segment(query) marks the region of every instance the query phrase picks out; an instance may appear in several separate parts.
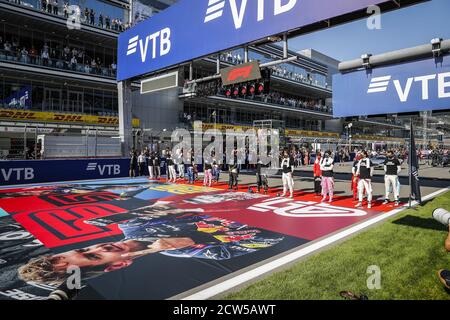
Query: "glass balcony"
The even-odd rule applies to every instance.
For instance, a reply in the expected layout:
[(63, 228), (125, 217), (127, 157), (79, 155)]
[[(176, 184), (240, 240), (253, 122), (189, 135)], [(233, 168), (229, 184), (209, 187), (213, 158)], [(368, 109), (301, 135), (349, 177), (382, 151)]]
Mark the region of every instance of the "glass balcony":
[(0, 50), (0, 61), (4, 61), (23, 64), (25, 65), (36, 66), (67, 71), (100, 76), (112, 78), (116, 78), (116, 72), (115, 65), (109, 68), (100, 66), (93, 60), (89, 63), (78, 63), (78, 59), (72, 60), (66, 60), (54, 58), (49, 58), (48, 55), (43, 54), (39, 55), (30, 53), (26, 51), (13, 52), (12, 50), (4, 50)]
[(59, 0), (0, 0), (0, 2), (3, 2), (23, 7), (28, 9), (38, 11), (50, 15), (72, 20), (78, 16), (81, 24), (89, 25), (101, 29), (103, 29), (115, 32), (121, 32), (129, 28), (130, 26), (128, 22), (128, 10), (102, 1), (94, 0), (90, 0), (86, 1), (82, 0), (67, 0), (65, 1)]

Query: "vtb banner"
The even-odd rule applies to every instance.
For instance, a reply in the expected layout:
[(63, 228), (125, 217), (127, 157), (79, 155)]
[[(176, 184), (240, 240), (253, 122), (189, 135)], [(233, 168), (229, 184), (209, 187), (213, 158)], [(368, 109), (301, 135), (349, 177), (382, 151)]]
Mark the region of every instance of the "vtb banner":
[(118, 59), (118, 74), (117, 79), (120, 81), (165, 68), (181, 63), (235, 47), (322, 21), (364, 9), (371, 5), (389, 2), (385, 0), (232, 0), (181, 0), (163, 12), (140, 23), (119, 36)]
[(343, 117), (412, 112), (429, 110), (450, 109), (450, 55), (434, 59), (426, 59), (390, 66), (358, 71), (342, 74), (333, 75), (333, 108), (335, 117)]

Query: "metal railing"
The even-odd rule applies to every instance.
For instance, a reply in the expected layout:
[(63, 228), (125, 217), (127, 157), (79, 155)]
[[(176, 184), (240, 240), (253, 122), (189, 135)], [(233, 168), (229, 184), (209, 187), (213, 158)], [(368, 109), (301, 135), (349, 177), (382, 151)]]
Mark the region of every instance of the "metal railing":
[(68, 61), (62, 59), (52, 58), (44, 58), (40, 55), (22, 54), (20, 51), (16, 52), (11, 50), (0, 49), (0, 61), (5, 61), (14, 63), (18, 63), (22, 64), (49, 68), (75, 72), (100, 76), (106, 77), (115, 78), (116, 74), (116, 70), (111, 68), (99, 67), (92, 67), (91, 65), (82, 63), (72, 63)]

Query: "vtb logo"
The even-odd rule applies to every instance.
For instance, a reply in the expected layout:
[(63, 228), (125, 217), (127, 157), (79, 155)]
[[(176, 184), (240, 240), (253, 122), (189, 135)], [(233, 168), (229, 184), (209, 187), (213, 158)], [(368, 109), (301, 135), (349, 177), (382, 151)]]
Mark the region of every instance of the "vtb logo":
[[(205, 23), (215, 20), (223, 16), (223, 11), (224, 13), (226, 3), (229, 3), (235, 27), (235, 29), (240, 29), (242, 25), (247, 9), (247, 3), (256, 3), (257, 17), (257, 22), (265, 20), (265, 4), (266, 0), (241, 0), (239, 8), (238, 7), (238, 0), (208, 0), (208, 5), (205, 17), (204, 22)], [(297, 0), (273, 0), (274, 4), (274, 16), (285, 13), (293, 9), (297, 3)]]
[(102, 176), (106, 175), (108, 176), (115, 175), (119, 175), (121, 171), (120, 170), (120, 165), (100, 165), (96, 163), (88, 163), (87, 168), (86, 166), (86, 171), (97, 171), (97, 168), (99, 173)]
[(171, 49), (172, 44), (171, 39), (171, 28), (165, 28), (159, 31), (148, 35), (142, 39), (139, 39), (139, 35), (133, 37), (129, 39), (128, 43), (127, 52), (127, 56), (131, 55), (137, 52), (138, 48), (139, 48), (140, 55), (142, 63), (146, 62), (149, 49), (151, 52), (151, 58), (155, 60), (158, 56), (161, 57), (169, 53)]
[[(437, 96), (439, 99), (450, 98), (450, 72), (445, 73), (433, 74), (408, 78), (404, 84), (399, 80), (392, 80), (397, 94), (401, 102), (407, 102), (413, 89), (413, 85), (417, 83), (416, 88), (421, 91), (422, 100), (429, 100), (430, 96), (430, 83), (433, 81), (437, 81)], [(392, 75), (387, 76), (372, 78), (367, 93), (371, 94), (383, 92), (387, 91), (391, 82)]]

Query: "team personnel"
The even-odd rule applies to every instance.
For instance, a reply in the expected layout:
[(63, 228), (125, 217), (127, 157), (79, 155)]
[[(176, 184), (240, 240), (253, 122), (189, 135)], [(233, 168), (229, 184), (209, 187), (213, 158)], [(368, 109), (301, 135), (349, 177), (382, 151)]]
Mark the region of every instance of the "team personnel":
[(358, 195), (359, 201), (356, 207), (363, 207), (363, 199), (364, 191), (367, 195), (367, 208), (371, 210), (372, 204), (373, 190), (371, 182), (374, 171), (374, 167), (372, 162), (369, 157), (367, 152), (363, 151), (361, 154), (361, 159), (358, 161), (356, 175), (359, 179), (358, 184)]
[(155, 153), (153, 161), (154, 177), (156, 180), (160, 179), (161, 173), (160, 162), (160, 158), (158, 154), (159, 153)]
[(138, 162), (139, 176), (144, 176), (145, 171), (146, 161), (145, 153), (146, 152), (142, 151), (138, 158)]
[(233, 190), (238, 190), (238, 180), (239, 170), (237, 161), (237, 157), (235, 157), (233, 164), (230, 164), (228, 165), (229, 169), (229, 190), (235, 189)]
[(172, 182), (175, 183), (177, 178), (177, 176), (175, 168), (175, 164), (170, 153), (170, 151), (167, 155), (167, 160), (166, 158), (167, 166), (167, 174), (168, 182)]
[(204, 167), (204, 177), (203, 186), (207, 187), (211, 187), (212, 183), (212, 165), (210, 161), (206, 159), (205, 158)]
[(322, 202), (326, 201), (328, 195), (330, 204), (333, 200), (334, 194), (334, 160), (332, 156), (331, 151), (326, 151), (323, 157), (320, 162), (320, 169), (322, 172), (322, 196), (323, 194)]
[(321, 184), (322, 180), (322, 172), (320, 168), (320, 162), (322, 158), (321, 155), (320, 151), (317, 151), (316, 155), (316, 159), (315, 159), (313, 168), (314, 180), (314, 188), (316, 196), (320, 196), (322, 192)]
[(293, 174), (294, 170), (294, 159), (293, 157), (289, 155), (288, 150), (284, 150), (283, 157), (281, 162), (282, 174), (283, 188), (283, 192), (282, 197), (285, 197), (288, 189), (289, 189), (290, 194), (290, 198), (293, 198), (294, 196), (293, 192), (294, 186)]
[(131, 177), (135, 177), (136, 175), (137, 158), (136, 153), (134, 149), (132, 149), (132, 151), (130, 153), (130, 165), (129, 176)]
[(177, 167), (180, 179), (184, 179), (185, 175), (185, 165), (183, 159), (183, 149), (177, 149), (176, 152)]
[(399, 206), (399, 195), (398, 180), (398, 176), (401, 170), (401, 165), (400, 161), (396, 158), (390, 149), (387, 153), (387, 157), (384, 163), (385, 177), (385, 199), (383, 204), (389, 204), (389, 198), (390, 190), (392, 189), (394, 196), (395, 206)]
[(256, 175), (257, 189), (258, 193), (261, 192), (261, 188), (265, 189), (264, 190), (264, 193), (267, 194), (268, 192), (268, 182), (267, 175), (268, 174), (264, 173), (264, 168), (266, 167), (261, 160), (262, 159), (258, 159), (256, 166)]
[(149, 178), (149, 179), (153, 180), (154, 178), (154, 160), (155, 156), (153, 152), (151, 152), (149, 156), (148, 162)]
[(359, 178), (356, 173), (358, 164), (361, 159), (360, 153), (357, 153), (354, 160), (352, 168), (352, 176), (351, 189), (353, 193), (353, 201), (358, 201), (358, 186)]

